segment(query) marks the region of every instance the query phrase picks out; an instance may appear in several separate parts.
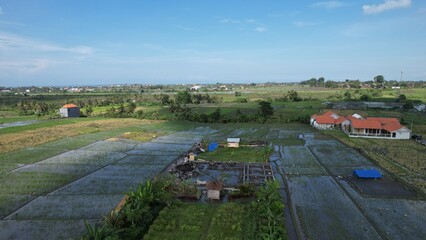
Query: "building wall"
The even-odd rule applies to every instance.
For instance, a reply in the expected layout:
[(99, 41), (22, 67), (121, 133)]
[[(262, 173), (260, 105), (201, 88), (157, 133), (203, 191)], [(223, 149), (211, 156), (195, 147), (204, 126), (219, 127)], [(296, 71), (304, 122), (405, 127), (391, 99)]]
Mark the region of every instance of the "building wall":
[(60, 108), (59, 113), (62, 117), (68, 117), (68, 109), (66, 108)]
[(66, 117), (79, 117), (80, 115), (80, 109), (78, 108), (60, 108), (59, 113), (61, 116)]
[(410, 139), (411, 137), (411, 132), (404, 129), (399, 130), (401, 131), (395, 131), (396, 134), (395, 139)]
[(334, 124), (319, 124), (315, 122), (314, 121), (314, 125), (313, 126), (318, 129), (324, 130), (326, 129), (330, 129), (334, 128)]
[(218, 190), (209, 190), (208, 189), (207, 194), (208, 199), (219, 200), (220, 200), (220, 191)]
[(228, 142), (228, 147), (234, 148), (238, 148), (239, 147), (239, 143), (230, 142), (229, 144)]

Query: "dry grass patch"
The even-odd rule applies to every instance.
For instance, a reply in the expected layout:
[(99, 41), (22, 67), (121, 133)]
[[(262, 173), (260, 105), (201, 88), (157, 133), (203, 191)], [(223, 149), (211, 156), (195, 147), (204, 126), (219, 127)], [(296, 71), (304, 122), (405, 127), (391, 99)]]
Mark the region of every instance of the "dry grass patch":
[(146, 142), (150, 141), (155, 138), (160, 136), (164, 135), (164, 133), (158, 132), (148, 132), (144, 131), (142, 132), (127, 132), (121, 135), (120, 134), (120, 138), (128, 139), (142, 142)]
[(141, 125), (158, 123), (161, 121), (130, 119), (108, 119), (104, 120), (98, 120), (87, 122), (74, 123), (70, 124), (42, 128), (16, 133), (5, 134), (0, 137), (0, 153), (4, 153), (16, 150), (34, 146), (66, 137), (70, 137), (74, 136), (102, 131), (112, 129), (137, 125)]

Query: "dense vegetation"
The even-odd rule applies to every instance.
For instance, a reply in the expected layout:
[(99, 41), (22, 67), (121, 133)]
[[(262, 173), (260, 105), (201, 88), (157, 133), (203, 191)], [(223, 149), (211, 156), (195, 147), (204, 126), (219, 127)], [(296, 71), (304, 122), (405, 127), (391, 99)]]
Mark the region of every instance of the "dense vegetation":
[(237, 239), (285, 239), (284, 207), (279, 190), (279, 181), (271, 181), (257, 190), (255, 200), (250, 203), (227, 203), (222, 205), (212, 204), (183, 204), (175, 199), (173, 194), (170, 190), (173, 186), (173, 180), (166, 178), (161, 178), (141, 184), (135, 191), (128, 192), (126, 196), (127, 200), (121, 209), (113, 211), (106, 217), (101, 225), (92, 226), (86, 223), (87, 233), (83, 238), (88, 239), (213, 239), (222, 239), (231, 237)]

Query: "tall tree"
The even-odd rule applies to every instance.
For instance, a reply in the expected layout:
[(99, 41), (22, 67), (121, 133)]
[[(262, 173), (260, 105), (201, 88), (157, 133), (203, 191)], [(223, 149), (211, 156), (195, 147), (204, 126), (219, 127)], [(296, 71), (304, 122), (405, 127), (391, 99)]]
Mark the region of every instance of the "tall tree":
[(382, 87), (384, 85), (385, 79), (383, 75), (378, 75), (374, 77), (374, 83), (375, 83), (377, 87)]
[(272, 107), (270, 102), (265, 101), (261, 101), (260, 103), (259, 101), (259, 108), (258, 108), (260, 116), (266, 118), (268, 118), (272, 116), (274, 112), (273, 107)]
[(178, 104), (187, 104), (192, 103), (191, 94), (187, 91), (182, 91), (177, 93), (175, 102)]

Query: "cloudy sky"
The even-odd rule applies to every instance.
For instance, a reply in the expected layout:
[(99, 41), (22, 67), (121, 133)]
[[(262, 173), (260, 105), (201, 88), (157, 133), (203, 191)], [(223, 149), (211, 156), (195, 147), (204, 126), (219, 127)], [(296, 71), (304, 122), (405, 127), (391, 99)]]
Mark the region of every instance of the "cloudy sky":
[(399, 79), (403, 70), (403, 80), (426, 80), (426, 0), (361, 0), (311, 1), (303, 0), (293, 1), (271, 0), (181, 0), (177, 1), (161, 0), (150, 1), (146, 0), (125, 1), (49, 0), (16, 1), (0, 0), (0, 86), (35, 85), (78, 85), (124, 83), (162, 84), (171, 83), (262, 82), (271, 81), (282, 82), (297, 81), (323, 76), (327, 79), (341, 81), (349, 79), (369, 80), (380, 73), (388, 80)]

